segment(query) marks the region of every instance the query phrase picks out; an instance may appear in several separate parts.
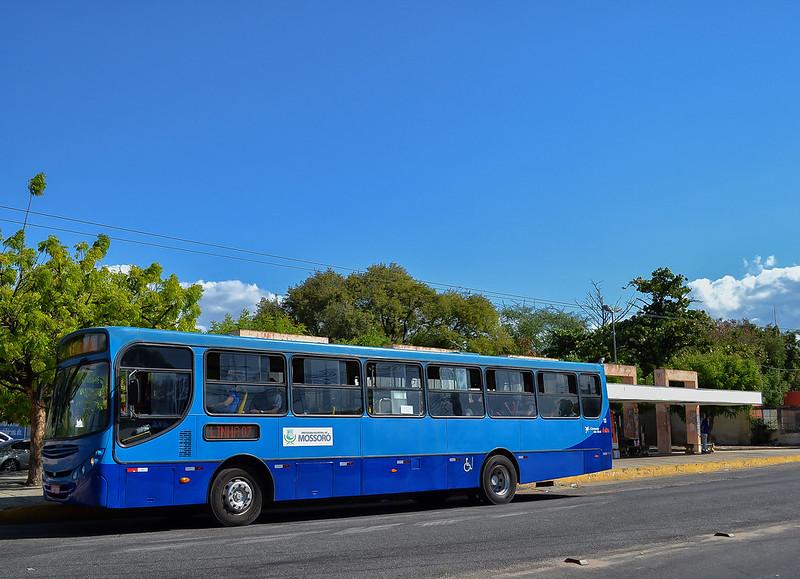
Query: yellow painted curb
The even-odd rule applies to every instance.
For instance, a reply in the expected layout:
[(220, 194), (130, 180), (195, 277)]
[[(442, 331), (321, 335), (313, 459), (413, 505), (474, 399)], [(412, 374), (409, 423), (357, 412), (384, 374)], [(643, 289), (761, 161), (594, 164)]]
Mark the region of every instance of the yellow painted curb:
[(754, 468), (793, 463), (800, 463), (800, 454), (769, 457), (759, 457), (680, 464), (665, 464), (659, 465), (622, 468), (573, 477), (558, 479), (555, 483), (563, 485), (620, 481), (691, 474), (695, 474)]

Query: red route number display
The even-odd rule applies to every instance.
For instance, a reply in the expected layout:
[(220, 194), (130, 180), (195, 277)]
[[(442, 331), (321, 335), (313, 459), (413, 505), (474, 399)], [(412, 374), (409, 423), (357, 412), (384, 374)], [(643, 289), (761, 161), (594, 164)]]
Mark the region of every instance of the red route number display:
[(258, 440), (260, 437), (260, 430), (258, 424), (206, 424), (204, 428), (204, 439), (208, 441), (247, 440)]

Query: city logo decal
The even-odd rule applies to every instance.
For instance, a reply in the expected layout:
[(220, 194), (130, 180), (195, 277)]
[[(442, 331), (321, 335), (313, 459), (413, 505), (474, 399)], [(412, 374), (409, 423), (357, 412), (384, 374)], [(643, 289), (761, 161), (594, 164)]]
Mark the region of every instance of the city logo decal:
[(299, 428), (293, 428), (283, 428), (282, 433), (282, 439), (283, 447), (303, 447), (326, 446), (333, 446), (333, 427)]

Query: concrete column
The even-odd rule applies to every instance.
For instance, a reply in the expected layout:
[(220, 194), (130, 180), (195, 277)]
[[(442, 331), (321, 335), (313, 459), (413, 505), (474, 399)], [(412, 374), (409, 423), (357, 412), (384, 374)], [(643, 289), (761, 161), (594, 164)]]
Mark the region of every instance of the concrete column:
[[(657, 445), (659, 454), (671, 454), (671, 435), (670, 408), (670, 404), (656, 404)], [(654, 369), (654, 386), (668, 387), (669, 382), (666, 369)]]
[(687, 446), (687, 453), (694, 454), (699, 453), (701, 448), (700, 425), (700, 404), (685, 404)]
[[(700, 422), (700, 404), (685, 404), (685, 412), (687, 444), (686, 451), (692, 454), (699, 453), (701, 449)], [(672, 371), (678, 379), (682, 381), (685, 388), (689, 388), (698, 389), (697, 373), (693, 371)]]
[[(655, 369), (654, 374), (654, 381), (656, 386), (669, 387), (670, 381), (681, 382), (684, 388), (698, 388), (697, 372), (669, 369)], [(686, 445), (687, 452), (692, 453), (699, 452), (700, 446), (699, 418), (700, 408), (698, 404), (685, 404), (686, 433), (687, 438)], [(669, 405), (657, 405), (658, 445), (660, 452), (671, 452), (671, 430), (669, 416)], [(662, 426), (661, 407), (665, 407), (664, 418), (666, 428), (662, 436)]]
[(624, 437), (628, 439), (638, 438), (640, 429), (639, 426), (639, 412), (637, 403), (625, 402), (623, 405), (623, 415)]
[(656, 404), (657, 445), (659, 454), (671, 454), (671, 435), (670, 408), (670, 404)]

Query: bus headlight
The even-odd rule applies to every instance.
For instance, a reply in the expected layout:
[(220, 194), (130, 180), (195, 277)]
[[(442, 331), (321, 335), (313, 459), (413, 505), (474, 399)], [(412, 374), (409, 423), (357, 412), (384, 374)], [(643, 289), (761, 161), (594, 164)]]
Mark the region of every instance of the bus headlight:
[(77, 480), (80, 477), (82, 477), (89, 473), (100, 460), (104, 453), (104, 449), (97, 449), (90, 457), (80, 468), (76, 468), (73, 472), (72, 476), (73, 480)]

